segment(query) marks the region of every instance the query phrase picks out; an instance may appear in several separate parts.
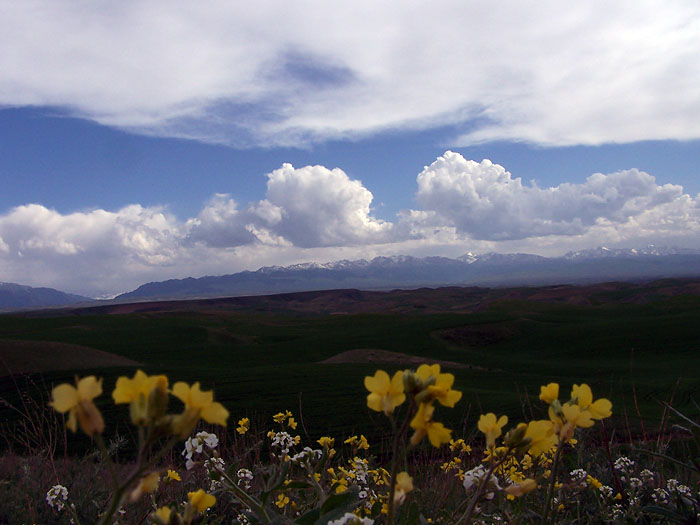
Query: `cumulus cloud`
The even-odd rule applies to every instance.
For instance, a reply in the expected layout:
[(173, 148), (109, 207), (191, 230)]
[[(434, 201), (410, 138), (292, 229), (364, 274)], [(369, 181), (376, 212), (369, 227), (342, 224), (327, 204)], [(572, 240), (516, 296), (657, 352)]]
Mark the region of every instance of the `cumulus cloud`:
[(500, 166), (489, 161), (475, 162), (448, 151), (418, 175), (416, 199), (421, 209), (402, 211), (393, 223), (372, 216), (372, 193), (358, 180), (351, 180), (343, 170), (311, 165), (297, 169), (288, 163), (268, 174), (265, 199), (241, 205), (229, 194), (214, 194), (197, 216), (181, 222), (161, 208), (131, 205), (115, 211), (93, 210), (64, 214), (37, 204), (19, 206), (0, 216), (0, 280), (36, 286), (48, 286), (88, 295), (127, 291), (147, 282), (191, 276), (218, 275), (275, 264), (365, 258), (393, 254), (457, 256), (467, 251), (527, 252), (550, 255), (602, 245), (632, 247), (651, 243), (691, 247), (700, 244), (700, 197), (685, 194), (680, 186), (657, 184), (652, 175), (634, 169), (610, 174), (593, 174), (582, 184), (563, 184), (548, 189), (524, 184)]
[(555, 187), (541, 189), (535, 185), (525, 186), (519, 178), (514, 178), (503, 167), (488, 160), (479, 163), (466, 159), (458, 153), (448, 151), (420, 173), (417, 178), (418, 185), (417, 200), (424, 210), (434, 212), (429, 221), (452, 225), (460, 232), (476, 239), (497, 240), (508, 240), (549, 235), (574, 235), (583, 233), (592, 226), (602, 221), (621, 224), (663, 204), (673, 203), (677, 206), (683, 197), (682, 187), (669, 184), (659, 186), (652, 175), (634, 169), (606, 175), (598, 173), (589, 176), (584, 184), (565, 183)]
[(594, 144), (652, 139), (687, 139), (700, 137), (700, 100), (697, 95), (700, 47), (700, 6), (695, 2), (562, 2), (558, 0), (485, 6), (478, 0), (391, 4), (361, 0), (343, 5), (309, 0), (293, 3), (274, 1), (251, 5), (221, 0), (207, 3), (206, 9), (183, 0), (145, 2), (126, 0), (115, 6), (77, 1), (28, 0), (0, 5), (0, 105), (48, 105), (109, 125), (150, 134), (175, 136), (236, 145), (293, 145), (402, 127), (423, 128), (445, 125), (456, 126), (455, 146), (502, 139), (548, 144)]
[(174, 220), (157, 208), (145, 208), (138, 205), (131, 205), (115, 212), (100, 210), (73, 213), (65, 215), (36, 204), (15, 207), (0, 218), (0, 232), (4, 245), (0, 262), (5, 279), (25, 283), (28, 277), (35, 283), (60, 281), (74, 290), (101, 290), (105, 285), (112, 286), (124, 278), (124, 274), (136, 275), (146, 269), (166, 267), (177, 260), (180, 234)]
[(190, 229), (189, 239), (213, 246), (237, 246), (255, 241), (267, 244), (284, 244), (307, 248), (325, 246), (342, 246), (379, 243), (391, 240), (392, 224), (372, 217), (370, 207), (373, 195), (359, 180), (352, 180), (340, 168), (330, 169), (323, 166), (308, 166), (297, 169), (288, 163), (268, 174), (266, 198), (256, 203), (251, 203), (245, 210), (239, 211), (234, 201), (224, 195), (217, 196), (202, 211), (197, 218), (187, 222)]

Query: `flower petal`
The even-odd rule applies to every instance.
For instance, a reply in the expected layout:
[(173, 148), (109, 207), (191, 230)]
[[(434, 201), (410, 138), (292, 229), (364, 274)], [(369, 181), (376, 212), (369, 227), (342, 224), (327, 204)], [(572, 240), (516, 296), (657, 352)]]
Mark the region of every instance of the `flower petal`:
[(60, 413), (64, 413), (77, 405), (78, 401), (79, 401), (78, 392), (76, 388), (69, 384), (60, 384), (52, 390), (52, 398), (54, 400), (50, 403), (53, 408)]

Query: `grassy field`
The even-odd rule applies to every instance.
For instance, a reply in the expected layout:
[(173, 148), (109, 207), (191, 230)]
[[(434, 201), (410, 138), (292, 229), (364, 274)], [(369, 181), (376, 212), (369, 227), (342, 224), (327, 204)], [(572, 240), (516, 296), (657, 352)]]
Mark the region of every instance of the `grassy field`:
[[(465, 365), (446, 369), (456, 376), (455, 388), (465, 393), (456, 410), (445, 410), (439, 416), (461, 436), (474, 431), (479, 412), (506, 413), (514, 419), (540, 415), (539, 386), (552, 381), (560, 382), (565, 393), (572, 383), (589, 382), (595, 395), (611, 399), (618, 432), (641, 431), (640, 413), (647, 433), (660, 430), (664, 400), (684, 410), (692, 409), (692, 394), (700, 390), (700, 297), (689, 295), (658, 298), (647, 304), (626, 304), (624, 295), (599, 304), (580, 306), (519, 300), (497, 301), (475, 313), (358, 314), (323, 315), (188, 308), (187, 302), (177, 311), (119, 314), (57, 312), (40, 315), (0, 315), (0, 357), (17, 346), (2, 341), (40, 341), (52, 358), (42, 360), (41, 382), (48, 385), (93, 373), (105, 378), (105, 392), (110, 393), (118, 375), (132, 375), (134, 368), (121, 366), (97, 367), (70, 354), (76, 372), (64, 369), (68, 354), (55, 342), (96, 349), (136, 361), (149, 373), (166, 373), (172, 380), (199, 381), (230, 409), (233, 420), (240, 417), (263, 418), (286, 408), (302, 415), (312, 435), (366, 432), (385, 422), (366, 408), (363, 378), (380, 367), (390, 372), (406, 367), (399, 363), (383, 364), (361, 362), (337, 364), (319, 363), (342, 352), (355, 349), (379, 349), (422, 357), (428, 362), (438, 359)], [(15, 403), (24, 380), (4, 378), (0, 384), (0, 397)], [(10, 425), (16, 416), (5, 407), (0, 407), (0, 424)], [(126, 411), (105, 406), (106, 418), (125, 417)], [(0, 366), (7, 375), (7, 353)]]

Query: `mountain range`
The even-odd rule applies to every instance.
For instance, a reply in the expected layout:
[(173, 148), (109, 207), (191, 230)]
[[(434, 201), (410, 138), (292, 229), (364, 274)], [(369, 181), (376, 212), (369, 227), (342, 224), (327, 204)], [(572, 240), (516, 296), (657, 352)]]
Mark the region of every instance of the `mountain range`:
[(700, 250), (660, 247), (651, 245), (644, 248), (620, 249), (598, 248), (568, 253), (560, 257), (549, 257), (520, 253), (503, 254), (495, 253), (478, 254), (468, 253), (456, 258), (432, 256), (422, 258), (402, 255), (320, 263), (313, 262), (285, 266), (266, 266), (254, 271), (245, 271), (228, 275), (178, 279), (147, 283), (130, 292), (119, 295), (111, 301), (99, 301), (49, 288), (35, 288), (12, 283), (0, 283), (0, 309), (34, 308), (92, 302), (102, 304), (113, 302), (121, 303), (160, 299), (181, 299), (272, 294), (290, 292), (354, 288), (368, 290), (448, 286), (502, 286), (592, 283), (610, 281), (639, 281), (670, 277), (700, 277)]
[(92, 301), (90, 298), (63, 292), (52, 288), (40, 287), (33, 287), (10, 283), (0, 282), (0, 309), (4, 309), (27, 308), (57, 306), (73, 304)]
[(490, 253), (478, 255), (467, 253), (457, 258), (397, 256), (355, 260), (344, 260), (326, 263), (306, 263), (287, 266), (267, 266), (254, 271), (245, 271), (229, 275), (179, 279), (147, 283), (130, 292), (117, 296), (116, 300), (121, 302), (151, 299), (166, 299), (267, 294), (344, 288), (375, 289), (409, 288), (460, 285), (505, 286), (645, 280), (669, 277), (700, 277), (700, 250), (660, 247), (652, 246), (636, 249), (609, 249), (605, 247), (570, 253), (560, 257), (546, 257), (522, 253), (506, 254)]

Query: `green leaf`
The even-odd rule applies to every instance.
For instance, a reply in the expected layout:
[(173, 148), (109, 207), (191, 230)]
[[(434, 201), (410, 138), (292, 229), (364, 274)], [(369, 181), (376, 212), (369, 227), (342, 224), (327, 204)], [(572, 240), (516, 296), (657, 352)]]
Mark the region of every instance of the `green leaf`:
[(654, 514), (665, 517), (673, 521), (681, 524), (684, 520), (683, 516), (667, 508), (658, 506), (650, 505), (652, 506), (646, 506), (642, 508), (642, 511), (650, 514)]
[(407, 525), (419, 525), (420, 521), (420, 513), (417, 505), (415, 501), (412, 501), (407, 514), (406, 521)]
[(309, 511), (303, 515), (298, 518), (295, 522), (295, 524), (300, 525), (315, 525), (320, 517), (320, 509), (316, 508)]

